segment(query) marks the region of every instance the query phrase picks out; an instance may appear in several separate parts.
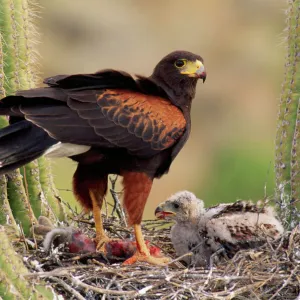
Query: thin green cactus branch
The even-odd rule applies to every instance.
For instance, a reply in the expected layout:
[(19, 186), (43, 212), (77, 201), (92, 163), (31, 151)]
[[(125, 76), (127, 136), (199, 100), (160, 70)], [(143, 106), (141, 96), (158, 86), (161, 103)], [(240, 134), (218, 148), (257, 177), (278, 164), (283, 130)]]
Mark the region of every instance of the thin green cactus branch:
[[(34, 44), (36, 40), (36, 30), (32, 18), (36, 15), (32, 3), (26, 0), (0, 0), (0, 33), (2, 37), (0, 60), (2, 59), (0, 79), (1, 83), (0, 90), (1, 94), (1, 98), (6, 95), (13, 94), (16, 90), (33, 88), (38, 80), (36, 63), (37, 59), (37, 54), (34, 48)], [(44, 157), (38, 161), (33, 162), (7, 176), (7, 196), (11, 205), (12, 211), (17, 221), (22, 224), (25, 234), (29, 234), (31, 225), (35, 221), (37, 217), (43, 214), (55, 222), (56, 216), (61, 220), (64, 220), (65, 216), (63, 208), (55, 192), (51, 170), (49, 163)], [(0, 127), (7, 125), (7, 121), (4, 117), (0, 121)], [(19, 184), (21, 179), (24, 184)]]
[[(15, 230), (17, 230), (16, 223), (9, 205), (7, 193), (7, 180), (5, 176), (0, 176), (0, 224), (9, 224), (15, 228)], [(3, 67), (3, 59), (2, 40), (2, 36), (0, 33), (0, 98), (4, 97), (5, 95), (4, 82), (5, 77)], [(0, 128), (6, 126), (8, 123), (5, 117), (0, 117)]]
[[(3, 87), (4, 89), (4, 94), (11, 94), (18, 89), (27, 87), (26, 80), (24, 74), (27, 67), (24, 52), (24, 37), (22, 25), (22, 18), (20, 10), (23, 1), (1, 0), (0, 5), (1, 10), (0, 25), (2, 40), (3, 73), (4, 81)], [(25, 233), (29, 235), (31, 224), (36, 221), (32, 212), (24, 186), (22, 183), (22, 178), (19, 171), (15, 171), (7, 177), (7, 193), (14, 216), (22, 225)]]
[(40, 182), (43, 188), (43, 193), (44, 191), (45, 198), (50, 205), (50, 207), (44, 206), (44, 210), (42, 210), (42, 215), (49, 217), (53, 221), (53, 213), (60, 221), (64, 221), (66, 217), (66, 213), (65, 212), (64, 207), (61, 202), (61, 198), (59, 196), (53, 180), (52, 171), (51, 165), (49, 160), (43, 157), (38, 159), (38, 163), (40, 172)]
[(0, 224), (4, 225), (4, 224), (12, 226), (16, 229), (14, 230), (17, 231), (17, 225), (10, 207), (9, 202), (7, 196), (7, 181), (5, 176), (0, 176)]
[(277, 126), (276, 147), (275, 151), (276, 157), (275, 167), (276, 175), (276, 193), (279, 200), (280, 210), (282, 220), (286, 222), (286, 227), (293, 227), (300, 219), (299, 207), (300, 195), (300, 132), (300, 41), (300, 0), (290, 0), (287, 12), (287, 51), (285, 67), (285, 75), (282, 87), (282, 91), (279, 106), (279, 110)]

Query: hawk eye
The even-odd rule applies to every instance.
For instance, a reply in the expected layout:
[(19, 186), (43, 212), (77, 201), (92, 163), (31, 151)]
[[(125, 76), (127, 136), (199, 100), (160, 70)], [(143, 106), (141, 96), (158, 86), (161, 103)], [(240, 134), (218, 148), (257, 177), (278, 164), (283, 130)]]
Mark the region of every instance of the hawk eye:
[(179, 208), (179, 204), (178, 203), (174, 203), (173, 205), (175, 209), (176, 207), (176, 209)]
[(175, 64), (174, 62), (175, 67), (180, 68), (184, 67), (186, 64), (186, 60), (179, 59), (175, 61)]

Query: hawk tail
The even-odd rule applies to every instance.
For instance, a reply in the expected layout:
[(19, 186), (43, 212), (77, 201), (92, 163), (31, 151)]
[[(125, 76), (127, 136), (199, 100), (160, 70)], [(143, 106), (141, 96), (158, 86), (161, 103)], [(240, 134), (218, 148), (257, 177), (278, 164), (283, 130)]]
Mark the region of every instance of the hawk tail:
[(22, 120), (6, 127), (0, 130), (0, 175), (4, 174), (20, 167), (30, 162), (39, 157), (49, 148), (53, 145), (57, 143), (57, 141), (49, 136), (43, 129), (38, 127), (30, 122), (25, 120)]

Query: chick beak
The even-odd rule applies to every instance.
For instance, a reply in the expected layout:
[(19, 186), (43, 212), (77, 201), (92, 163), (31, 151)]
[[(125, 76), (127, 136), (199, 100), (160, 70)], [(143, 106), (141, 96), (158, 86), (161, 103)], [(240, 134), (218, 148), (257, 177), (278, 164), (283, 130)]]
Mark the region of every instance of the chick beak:
[(156, 218), (160, 219), (164, 219), (171, 216), (175, 216), (176, 214), (174, 212), (170, 211), (166, 211), (162, 208), (164, 207), (158, 206), (155, 210), (155, 214)]
[(159, 219), (164, 219), (164, 216), (162, 208), (159, 206), (155, 209), (155, 217)]

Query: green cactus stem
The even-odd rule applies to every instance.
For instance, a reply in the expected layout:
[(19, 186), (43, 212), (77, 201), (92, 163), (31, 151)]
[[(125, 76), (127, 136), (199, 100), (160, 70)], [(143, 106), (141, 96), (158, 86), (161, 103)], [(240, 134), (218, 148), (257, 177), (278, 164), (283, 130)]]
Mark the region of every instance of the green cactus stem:
[[(1, 12), (0, 21), (0, 27), (2, 38), (3, 74), (5, 79), (3, 87), (6, 94), (11, 94), (18, 89), (27, 88), (29, 87), (28, 71), (29, 65), (27, 52), (28, 50), (24, 22), (24, 18), (22, 14), (23, 10), (22, 6), (24, 1), (1, 0), (0, 3)], [(34, 220), (27, 197), (23, 184), (20, 181), (21, 177), (19, 171), (15, 171), (12, 175), (8, 177), (8, 198), (14, 209), (12, 210), (16, 218), (21, 222), (24, 227), (24, 232), (29, 234), (30, 222)], [(25, 211), (30, 213), (28, 216)], [(15, 198), (20, 196), (20, 198)]]
[[(3, 28), (3, 40), (4, 38), (3, 49), (5, 58), (4, 71), (7, 81), (4, 86), (7, 94), (12, 94), (18, 89), (27, 89), (33, 87), (35, 84), (33, 74), (33, 67), (29, 44), (30, 33), (29, 31), (28, 8), (27, 1), (21, 0), (1, 0), (1, 5), (3, 16), (3, 20), (1, 28)], [(40, 184), (35, 184), (38, 180), (39, 172), (38, 165), (30, 164), (26, 169), (28, 168), (24, 174), (26, 174), (26, 179), (30, 184), (25, 183), (27, 194), (37, 217), (41, 212), (41, 204), (38, 203), (37, 199), (42, 192)], [(16, 200), (13, 197), (9, 196), (11, 202)]]
[[(5, 176), (0, 176), (0, 225), (9, 224), (15, 227), (16, 231), (17, 230), (16, 223), (11, 210), (8, 202), (7, 191), (7, 181)], [(4, 77), (5, 79), (3, 68), (3, 61), (2, 40), (2, 36), (0, 33), (0, 98), (4, 97), (5, 95), (4, 84)], [(1, 116), (0, 119), (0, 128), (6, 126), (8, 122), (7, 122), (6, 118)]]
[(287, 12), (287, 53), (285, 67), (285, 76), (282, 87), (282, 91), (279, 106), (279, 110), (277, 126), (276, 145), (276, 160), (275, 164), (276, 178), (276, 192), (279, 203), (282, 220), (286, 222), (286, 227), (293, 227), (300, 219), (299, 206), (300, 208), (300, 143), (299, 139), (300, 131), (300, 19), (300, 0), (289, 1), (289, 6)]
[[(32, 20), (33, 13), (29, 9), (27, 0), (0, 0), (0, 34), (2, 35), (1, 52), (0, 58), (3, 62), (0, 69), (2, 82), (0, 87), (1, 97), (6, 95), (13, 94), (16, 90), (33, 88), (37, 82), (36, 61), (36, 53), (33, 47), (33, 43), (36, 39), (35, 34), (36, 32)], [(18, 170), (12, 176), (8, 176), (8, 189), (7, 193), (15, 218), (25, 226), (24, 231), (28, 235), (30, 225), (28, 221), (35, 221), (35, 218), (43, 214), (55, 222), (55, 215), (57, 214), (60, 220), (64, 220), (64, 212), (61, 204), (58, 198), (54, 192), (53, 181), (50, 174), (45, 174), (45, 172), (51, 172), (50, 168), (43, 166), (49, 164), (45, 158), (41, 158), (42, 163), (32, 162), (21, 169), (21, 175)], [(0, 123), (1, 127), (7, 125), (6, 119), (2, 118)], [(22, 176), (23, 184), (20, 185), (20, 176)], [(16, 199), (19, 195), (22, 199)], [(30, 214), (24, 215), (24, 211)], [(31, 213), (31, 207), (34, 214)], [(21, 201), (23, 204), (20, 208)], [(45, 180), (46, 176), (49, 179)], [(28, 199), (30, 204), (28, 206)], [(41, 181), (40, 176), (43, 178)]]
[(40, 201), (41, 187), (39, 180), (39, 171), (38, 166), (36, 161), (30, 163), (24, 167), (20, 168), (20, 171), (23, 178), (23, 182), (27, 197), (29, 197), (32, 210), (33, 210), (35, 216), (37, 217), (42, 214), (41, 213), (41, 208), (42, 202)]
[(7, 184), (8, 192), (8, 197), (11, 209), (15, 219), (20, 223), (24, 231), (25, 235), (30, 235), (32, 225), (36, 224), (37, 222), (33, 212), (24, 187), (22, 177), (19, 170), (15, 170), (7, 175), (8, 180)]
[(7, 196), (7, 181), (5, 176), (0, 176), (0, 225), (10, 225), (14, 227), (17, 232), (17, 225), (13, 216), (13, 214), (11, 210)]
[[(49, 163), (46, 159), (42, 158), (38, 161), (34, 161), (22, 168), (0, 177), (0, 299), (56, 299), (57, 297), (51, 289), (47, 289), (43, 283), (36, 279), (32, 281), (24, 275), (29, 272), (21, 259), (15, 251), (24, 252), (24, 243), (20, 243), (18, 224), (22, 226), (25, 236), (30, 234), (32, 225), (36, 223), (36, 218), (42, 214), (56, 222), (56, 213), (61, 220), (65, 217), (51, 177)], [(0, 99), (7, 95), (13, 94), (16, 90), (33, 88), (37, 80), (36, 63), (36, 54), (34, 50), (35, 30), (33, 25), (32, 18), (35, 14), (28, 6), (29, 0), (0, 0)], [(0, 117), (0, 128), (8, 125), (8, 120), (4, 117)]]
[(35, 284), (31, 283), (30, 281), (25, 279), (24, 275), (29, 273), (28, 269), (25, 266), (20, 256), (15, 252), (13, 247), (9, 239), (6, 234), (5, 226), (0, 226), (0, 241), (1, 239), (0, 248), (0, 278), (3, 278), (4, 281), (0, 280), (0, 296), (7, 298), (5, 293), (10, 293), (16, 295), (21, 295), (25, 299), (53, 299), (55, 295), (54, 296), (53, 292), (45, 287), (41, 283)]
[(19, 300), (24, 299), (21, 295), (17, 289), (13, 284), (7, 277), (4, 271), (0, 270), (0, 295), (2, 295), (4, 299)]
[(51, 165), (48, 159), (42, 157), (38, 159), (39, 168), (40, 172), (40, 181), (46, 199), (51, 209), (51, 211), (43, 211), (42, 216), (48, 216), (51, 220), (51, 213), (54, 213), (57, 218), (61, 221), (65, 221), (66, 216), (65, 211), (57, 191), (54, 185), (54, 181), (53, 181)]

